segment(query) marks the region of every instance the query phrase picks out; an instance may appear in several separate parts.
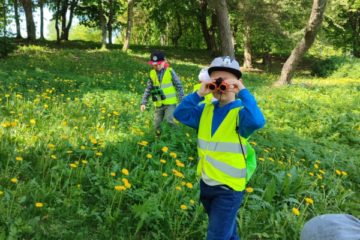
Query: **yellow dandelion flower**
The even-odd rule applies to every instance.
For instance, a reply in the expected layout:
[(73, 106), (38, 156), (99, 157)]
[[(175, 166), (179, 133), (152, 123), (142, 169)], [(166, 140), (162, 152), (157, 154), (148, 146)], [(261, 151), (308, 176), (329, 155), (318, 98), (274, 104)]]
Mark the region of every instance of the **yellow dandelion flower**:
[(137, 143), (142, 146), (147, 146), (148, 144), (148, 142), (144, 140)]
[(162, 173), (163, 178), (164, 177), (167, 177), (169, 175), (166, 173)]
[(179, 167), (185, 167), (185, 166), (181, 161), (177, 160), (176, 161), (176, 165)]
[(190, 156), (190, 157), (187, 158), (191, 161), (195, 160), (194, 159), (194, 158)]
[(122, 174), (127, 175), (129, 175), (129, 171), (126, 169), (124, 168), (121, 170)]
[(69, 150), (65, 153), (70, 154), (74, 153), (72, 152), (74, 151)]
[(181, 210), (187, 210), (187, 206), (184, 204), (183, 204), (180, 206)]
[(246, 190), (246, 192), (251, 193), (255, 190), (251, 187), (247, 187)]
[(341, 173), (343, 176), (347, 176), (348, 175), (347, 172), (343, 171), (341, 171)]
[(86, 165), (88, 162), (87, 160), (82, 160), (82, 162), (81, 160), (82, 164)]
[(309, 172), (310, 177), (311, 176), (314, 176), (314, 173), (313, 172)]
[(9, 180), (13, 183), (17, 183), (18, 181), (18, 179), (16, 178), (12, 178)]
[(258, 144), (254, 141), (252, 141), (250, 142), (249, 143), (255, 146)]
[(82, 145), (83, 146), (80, 146), (81, 151), (82, 150), (85, 150), (86, 148), (86, 147)]
[(151, 159), (152, 158), (152, 154), (148, 153), (146, 156), (146, 158)]
[(57, 159), (56, 155), (51, 155), (50, 157), (53, 159)]
[(305, 198), (305, 200), (306, 204), (310, 205), (314, 203), (313, 199), (309, 198)]
[(341, 171), (337, 169), (335, 171), (337, 175), (341, 175)]
[(314, 164), (314, 168), (317, 169), (319, 168), (319, 166), (316, 162), (316, 164)]
[(319, 170), (319, 173), (324, 174), (325, 174), (325, 171), (323, 170)]
[(18, 156), (14, 159), (17, 161), (23, 161), (23, 157), (19, 156)]
[(183, 190), (182, 189), (180, 186), (176, 186), (175, 189), (179, 191)]
[(195, 201), (192, 199), (190, 199), (190, 204), (193, 205), (195, 204)]
[(289, 177), (291, 177), (293, 176), (289, 173), (287, 173), (288, 178)]
[(297, 216), (301, 215), (300, 214), (300, 212), (298, 208), (292, 208), (292, 213)]
[(271, 157), (269, 157), (269, 160), (273, 162), (274, 162), (274, 159)]
[(165, 164), (166, 162), (166, 160), (162, 159), (160, 159), (160, 163)]
[(77, 165), (73, 163), (71, 163), (68, 165), (72, 168), (77, 168)]
[(191, 189), (193, 188), (193, 184), (189, 182), (187, 183), (186, 184), (186, 188), (187, 186), (190, 190)]
[(114, 176), (115, 178), (116, 174), (115, 172), (111, 172), (110, 174), (113, 178)]
[(1, 197), (4, 193), (4, 192), (0, 190), (0, 195)]
[(50, 142), (47, 146), (49, 147), (47, 148), (54, 149), (55, 147), (55, 145), (51, 143)]
[(166, 153), (167, 151), (168, 153), (168, 147), (164, 146), (163, 148), (162, 146), (162, 152)]
[(323, 179), (323, 176), (319, 174), (317, 174), (317, 178), (321, 180)]
[(261, 157), (259, 157), (258, 160), (263, 161), (265, 161), (265, 158)]
[(30, 122), (33, 126), (34, 125), (36, 124), (36, 120), (35, 119), (31, 119)]
[(178, 155), (174, 152), (170, 152), (170, 156), (174, 158), (178, 157), (176, 156)]
[(117, 185), (113, 188), (117, 191), (123, 191), (127, 189), (125, 187), (120, 185)]
[(44, 204), (40, 202), (36, 202), (35, 205), (36, 208), (41, 208), (45, 205)]
[(101, 152), (96, 152), (95, 155), (100, 157), (101, 156), (104, 154)]

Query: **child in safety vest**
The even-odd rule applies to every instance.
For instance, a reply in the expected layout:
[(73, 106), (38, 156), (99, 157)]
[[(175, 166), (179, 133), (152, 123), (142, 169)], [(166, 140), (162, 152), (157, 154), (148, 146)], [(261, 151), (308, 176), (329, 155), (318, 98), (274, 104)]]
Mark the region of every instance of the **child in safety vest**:
[(174, 125), (173, 113), (176, 107), (176, 104), (180, 102), (184, 95), (183, 89), (179, 78), (173, 69), (169, 65), (166, 61), (164, 53), (160, 51), (155, 51), (151, 53), (150, 60), (148, 63), (152, 66), (146, 88), (143, 95), (140, 109), (142, 112), (145, 111), (147, 102), (149, 97), (151, 96), (155, 107), (154, 126), (157, 136), (159, 136), (161, 132), (160, 126), (163, 121), (164, 120), (173, 125)]
[[(199, 90), (186, 96), (176, 109), (173, 115), (177, 120), (190, 127), (197, 129), (198, 133), (198, 150), (199, 160), (196, 173), (200, 176), (200, 199), (208, 215), (209, 219), (207, 234), (207, 239), (239, 239), (237, 231), (236, 216), (242, 202), (247, 182), (254, 171), (255, 152), (252, 147), (248, 144), (247, 139), (255, 130), (262, 128), (265, 124), (265, 119), (254, 98), (242, 82), (239, 63), (234, 59), (227, 56), (215, 58), (212, 62), (208, 70), (211, 80), (203, 82)], [(210, 92), (218, 100), (214, 102), (199, 104)]]

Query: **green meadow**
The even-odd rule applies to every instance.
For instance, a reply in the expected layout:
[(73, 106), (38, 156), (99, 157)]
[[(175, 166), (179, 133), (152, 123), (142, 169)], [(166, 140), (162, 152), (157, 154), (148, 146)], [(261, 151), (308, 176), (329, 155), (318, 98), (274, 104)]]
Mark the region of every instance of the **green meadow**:
[[(126, 54), (117, 49), (102, 51), (86, 46), (67, 46), (60, 48), (42, 44), (20, 47), (6, 59), (0, 60), (0, 239), (204, 239), (207, 227), (207, 217), (199, 200), (199, 185), (196, 175), (196, 131), (180, 124), (175, 130), (165, 126), (164, 134), (158, 139), (154, 138), (152, 127), (153, 108), (141, 114), (140, 101), (146, 84), (149, 68), (147, 61), (151, 49), (136, 47)], [(305, 222), (315, 215), (327, 213), (349, 213), (360, 218), (360, 93), (360, 60), (346, 59), (326, 78), (313, 77), (306, 67), (296, 74), (292, 85), (280, 88), (271, 87), (279, 72), (244, 72), (244, 83), (255, 96), (267, 122), (266, 126), (251, 136), (250, 143), (256, 148), (258, 168), (247, 186), (246, 195), (238, 216), (237, 222), (242, 239), (297, 239)], [(197, 81), (198, 71), (212, 60), (205, 51), (165, 48), (170, 63), (181, 79), (186, 93), (190, 93)]]

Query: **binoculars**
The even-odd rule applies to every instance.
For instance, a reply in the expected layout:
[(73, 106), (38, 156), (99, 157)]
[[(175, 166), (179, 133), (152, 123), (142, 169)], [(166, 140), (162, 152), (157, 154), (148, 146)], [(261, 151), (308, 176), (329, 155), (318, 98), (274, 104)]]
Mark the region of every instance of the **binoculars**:
[(224, 79), (220, 77), (216, 79), (215, 78), (215, 83), (212, 83), (208, 84), (208, 88), (212, 91), (218, 90), (218, 91), (222, 93), (226, 91), (228, 87), (228, 85), (224, 80)]
[(164, 94), (162, 89), (158, 86), (153, 86), (152, 90), (151, 88), (152, 101), (155, 102), (159, 100), (159, 96), (161, 100), (165, 100), (166, 98), (166, 96)]

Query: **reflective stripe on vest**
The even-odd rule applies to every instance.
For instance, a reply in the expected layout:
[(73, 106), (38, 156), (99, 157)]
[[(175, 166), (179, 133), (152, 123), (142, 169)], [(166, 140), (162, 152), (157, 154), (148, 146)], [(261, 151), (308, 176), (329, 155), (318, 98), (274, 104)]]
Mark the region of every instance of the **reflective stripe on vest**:
[[(241, 191), (245, 189), (246, 181), (246, 165), (243, 153), (239, 141), (239, 137), (236, 131), (236, 121), (241, 107), (235, 108), (230, 110), (212, 137), (211, 135), (212, 123), (214, 108), (214, 104), (206, 104), (200, 119), (198, 135), (198, 148), (199, 160), (197, 172), (200, 175), (205, 172), (206, 177), (214, 182), (217, 182), (228, 186), (237, 191)], [(246, 156), (246, 139), (241, 137), (241, 139), (245, 156)]]
[(176, 90), (172, 83), (171, 68), (169, 67), (165, 69), (162, 80), (161, 84), (160, 84), (156, 70), (152, 69), (150, 72), (150, 79), (152, 80), (153, 86), (160, 86), (163, 92), (167, 99), (161, 100), (159, 95), (158, 100), (159, 101), (154, 102), (155, 107), (159, 107), (163, 105), (168, 105), (177, 104)]

